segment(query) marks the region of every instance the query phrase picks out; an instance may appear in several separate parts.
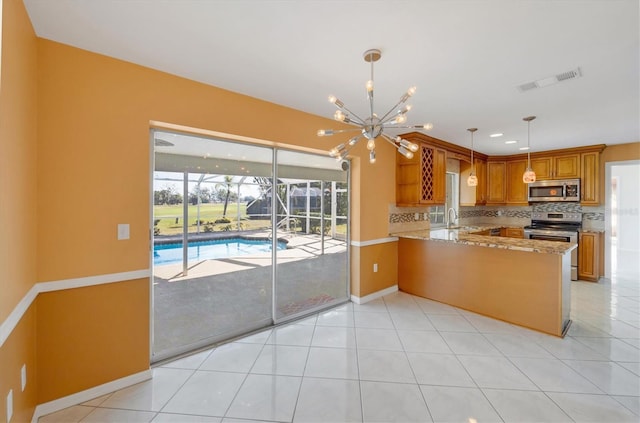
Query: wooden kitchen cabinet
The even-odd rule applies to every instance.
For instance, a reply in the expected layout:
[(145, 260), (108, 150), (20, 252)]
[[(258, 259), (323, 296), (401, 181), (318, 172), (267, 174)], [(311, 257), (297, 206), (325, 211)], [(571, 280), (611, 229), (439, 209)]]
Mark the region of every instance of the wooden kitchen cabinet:
[(599, 205), (600, 201), (600, 185), (599, 151), (581, 153), (581, 204), (590, 206), (593, 205)]
[(550, 156), (536, 157), (531, 157), (531, 166), (536, 174), (536, 180), (559, 179), (565, 179), (580, 178), (580, 154), (575, 154), (567, 154)]
[(396, 178), (396, 202), (398, 206), (415, 206), (444, 204), (446, 196), (446, 150), (425, 144), (419, 144), (419, 150), (415, 153), (413, 158), (409, 159), (399, 154), (397, 155)]
[(522, 176), (527, 167), (527, 160), (514, 160), (506, 162), (506, 177), (507, 181), (506, 188), (506, 203), (514, 205), (528, 205), (528, 185), (523, 182)]
[(524, 229), (522, 228), (513, 228), (509, 227), (507, 228), (503, 228), (502, 227), (500, 236), (504, 237), (517, 238), (524, 238)]
[(506, 161), (487, 161), (487, 204), (504, 204), (506, 200)]
[(600, 233), (594, 232), (582, 232), (579, 234), (578, 255), (578, 279), (588, 281), (597, 282), (599, 279), (600, 269), (599, 271), (600, 257)]

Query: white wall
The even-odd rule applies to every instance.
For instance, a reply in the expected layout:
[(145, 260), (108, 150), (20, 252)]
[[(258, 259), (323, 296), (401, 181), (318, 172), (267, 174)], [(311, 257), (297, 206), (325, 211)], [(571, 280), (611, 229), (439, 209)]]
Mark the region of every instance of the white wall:
[[(605, 277), (615, 276), (640, 280), (640, 160), (621, 162), (606, 163), (606, 200), (605, 219), (606, 231), (605, 236), (606, 252)], [(612, 187), (611, 183), (613, 179), (617, 180), (617, 192), (615, 210), (612, 203)], [(617, 237), (612, 240), (612, 226), (613, 221), (617, 221)]]

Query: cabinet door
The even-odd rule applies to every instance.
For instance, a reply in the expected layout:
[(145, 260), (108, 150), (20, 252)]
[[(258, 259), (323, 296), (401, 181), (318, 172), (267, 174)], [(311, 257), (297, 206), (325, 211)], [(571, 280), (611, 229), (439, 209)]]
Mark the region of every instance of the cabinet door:
[(505, 200), (506, 184), (505, 185), (506, 169), (506, 162), (502, 161), (492, 161), (487, 163), (487, 203), (500, 204), (504, 204)]
[(599, 205), (599, 186), (600, 182), (599, 177), (599, 152), (581, 153), (581, 204), (586, 205)]
[(516, 160), (514, 161), (510, 161), (506, 163), (507, 188), (506, 193), (506, 202), (509, 204), (528, 204), (527, 185), (523, 181), (522, 176), (526, 169), (527, 165), (527, 160)]
[(433, 190), (433, 204), (445, 204), (446, 198), (446, 150), (440, 149), (434, 149), (435, 160), (433, 170), (433, 181), (434, 185)]
[(520, 228), (505, 228), (505, 231), (503, 236), (507, 237), (516, 238), (524, 238), (524, 229)]
[(579, 239), (578, 262), (578, 279), (583, 280), (597, 282), (599, 278), (599, 233), (580, 233)]
[(538, 158), (531, 158), (531, 166), (536, 174), (536, 180), (546, 180), (552, 178), (552, 170), (553, 162), (552, 157), (540, 157)]
[(572, 155), (554, 156), (554, 168), (553, 177), (554, 179), (575, 178), (580, 178), (580, 154), (570, 154)]

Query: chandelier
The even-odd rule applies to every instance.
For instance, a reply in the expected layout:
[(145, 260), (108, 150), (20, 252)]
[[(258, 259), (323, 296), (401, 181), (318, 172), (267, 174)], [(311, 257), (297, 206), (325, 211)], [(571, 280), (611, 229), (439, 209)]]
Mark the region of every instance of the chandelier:
[(364, 52), (364, 60), (371, 64), (371, 78), (366, 84), (367, 97), (369, 101), (369, 117), (363, 119), (348, 109), (343, 102), (334, 96), (329, 96), (329, 101), (337, 107), (333, 118), (337, 121), (354, 125), (354, 129), (330, 130), (321, 129), (317, 132), (317, 136), (329, 136), (339, 133), (354, 131), (361, 132), (345, 142), (338, 145), (328, 153), (339, 161), (345, 158), (353, 147), (362, 139), (366, 139), (369, 152), (369, 162), (373, 164), (376, 160), (375, 139), (381, 138), (393, 145), (403, 156), (410, 159), (419, 148), (417, 144), (408, 141), (398, 136), (393, 136), (384, 132), (388, 129), (399, 129), (406, 128), (430, 130), (434, 126), (430, 123), (422, 125), (403, 125), (407, 119), (406, 115), (411, 109), (411, 105), (405, 104), (408, 99), (415, 93), (417, 87), (411, 87), (389, 111), (380, 118), (374, 111), (374, 63), (381, 58), (381, 51), (377, 49), (371, 49)]

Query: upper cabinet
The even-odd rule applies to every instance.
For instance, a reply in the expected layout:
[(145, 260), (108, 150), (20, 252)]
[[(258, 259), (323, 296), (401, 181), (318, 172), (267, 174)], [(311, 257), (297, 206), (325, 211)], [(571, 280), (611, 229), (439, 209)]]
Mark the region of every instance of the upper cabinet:
[[(523, 154), (504, 156), (488, 156), (475, 152), (473, 169), (478, 179), (478, 185), (474, 187), (467, 186), (467, 179), (472, 169), (470, 161), (470, 150), (469, 149), (416, 132), (402, 135), (406, 140), (419, 144), (420, 148), (410, 160), (397, 153), (396, 180), (396, 205), (408, 207), (446, 204), (446, 165), (447, 157), (460, 160), (460, 206), (495, 205), (528, 205), (528, 185), (522, 181), (522, 176), (527, 166), (527, 155)], [(600, 204), (600, 155), (606, 145), (591, 146), (532, 153), (530, 159), (537, 180), (581, 178), (581, 204), (589, 206)]]
[(487, 161), (487, 204), (504, 204), (506, 201), (506, 161)]
[(600, 166), (599, 161), (600, 151), (593, 151), (591, 152), (581, 153), (581, 171), (580, 175), (581, 183), (581, 204), (586, 205), (599, 205), (600, 201)]
[(511, 160), (506, 163), (506, 203), (512, 205), (528, 205), (528, 193), (527, 184), (524, 183), (522, 177), (527, 167), (527, 160), (522, 159), (520, 160)]
[(396, 178), (396, 202), (398, 206), (415, 206), (444, 204), (446, 195), (446, 150), (419, 142), (419, 149), (410, 160), (399, 154), (397, 155)]
[(531, 166), (535, 173), (538, 180), (555, 179), (561, 179), (580, 178), (580, 153), (576, 154), (566, 154), (549, 156), (535, 157), (531, 158)]

